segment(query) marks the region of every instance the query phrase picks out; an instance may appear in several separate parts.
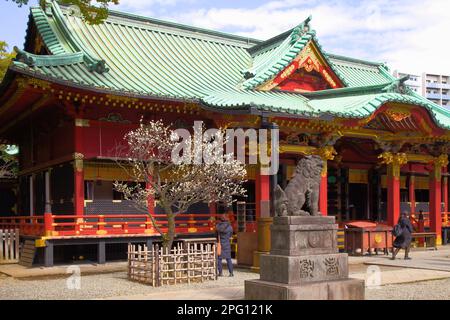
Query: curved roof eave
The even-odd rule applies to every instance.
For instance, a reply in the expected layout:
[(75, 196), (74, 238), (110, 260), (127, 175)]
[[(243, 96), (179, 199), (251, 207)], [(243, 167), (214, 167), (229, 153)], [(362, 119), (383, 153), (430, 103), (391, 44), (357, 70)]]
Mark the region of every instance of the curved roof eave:
[[(339, 117), (352, 119), (364, 119), (375, 113), (379, 108), (388, 103), (400, 103), (425, 108), (426, 110), (437, 127), (446, 130), (450, 130), (450, 112), (446, 111), (447, 115), (440, 111), (441, 115), (449, 120), (446, 124), (439, 119), (435, 111), (439, 110), (438, 106), (427, 100), (418, 98), (414, 96), (404, 95), (396, 93), (382, 93), (377, 95), (376, 95), (371, 99), (365, 101), (359, 105), (353, 107), (352, 111), (343, 112), (328, 110), (321, 110), (324, 112), (329, 112), (334, 115)], [(313, 105), (317, 102), (322, 100), (310, 100), (309, 103)], [(365, 109), (365, 112), (360, 111)], [(356, 109), (359, 112), (355, 112)], [(369, 112), (366, 110), (372, 110)]]
[(124, 96), (128, 97), (141, 99), (162, 100), (167, 100), (175, 102), (196, 102), (200, 101), (196, 98), (184, 97), (178, 97), (165, 95), (147, 94), (140, 94), (135, 92), (129, 91), (124, 91), (97, 87), (71, 81), (46, 76), (33, 71), (29, 69), (22, 68), (15, 65), (11, 65), (8, 70), (14, 72), (46, 81), (59, 85), (65, 86), (76, 89), (91, 91), (100, 94), (112, 94), (118, 96)]

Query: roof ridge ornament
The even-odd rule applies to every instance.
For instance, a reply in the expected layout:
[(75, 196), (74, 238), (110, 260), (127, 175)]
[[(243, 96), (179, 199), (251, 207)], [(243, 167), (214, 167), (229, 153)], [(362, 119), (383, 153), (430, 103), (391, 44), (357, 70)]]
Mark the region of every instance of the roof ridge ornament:
[[(84, 61), (84, 55), (81, 51), (73, 53), (66, 53), (55, 55), (39, 55), (35, 54), (22, 50), (15, 46), (13, 50), (17, 53), (14, 61), (21, 62), (31, 67), (38, 66), (36, 67), (49, 66), (53, 66), (68, 65), (73, 64), (80, 63)], [(105, 68), (105, 66), (102, 67)]]
[(65, 10), (67, 10), (67, 14), (70, 16), (76, 17), (78, 18), (82, 18), (82, 14), (80, 9), (79, 6), (75, 5), (71, 5)]
[(403, 77), (392, 81), (392, 82), (382, 89), (383, 92), (389, 93), (410, 94), (412, 93), (412, 90), (404, 83), (409, 80), (410, 77), (411, 76), (407, 75)]
[[(102, 74), (109, 71), (109, 69), (106, 65), (106, 61), (95, 55), (79, 40), (71, 34), (71, 31), (65, 20), (64, 15), (60, 7), (57, 2), (52, 2), (53, 6), (54, 16), (55, 21), (59, 26), (63, 34), (66, 39), (75, 49), (75, 50), (83, 52), (83, 57), (85, 64), (86, 62), (87, 67), (90, 72), (96, 72)], [(68, 13), (73, 14), (73, 10)]]
[(242, 73), (245, 80), (247, 80), (255, 76), (255, 74), (254, 73), (249, 71), (250, 70), (244, 70), (240, 72)]
[(16, 56), (14, 59), (14, 61), (20, 62), (24, 63), (30, 67), (32, 67), (35, 65), (36, 61), (36, 59), (29, 53), (23, 50), (21, 50), (16, 46), (13, 47), (14, 52), (16, 52)]
[(39, 3), (39, 5), (44, 12), (47, 16), (51, 16), (52, 14), (51, 8), (53, 0), (40, 0)]
[(311, 31), (310, 24), (311, 19), (312, 21), (312, 15), (309, 16), (309, 17), (296, 27), (293, 30), (291, 34), (291, 44), (295, 43), (296, 42), (300, 39), (301, 39), (303, 35), (310, 31)]
[(109, 72), (109, 68), (106, 65), (106, 64), (105, 60), (98, 60), (100, 61), (95, 61), (91, 63), (88, 64), (88, 67), (89, 71), (94, 72), (98, 72), (96, 73), (102, 74), (106, 72)]

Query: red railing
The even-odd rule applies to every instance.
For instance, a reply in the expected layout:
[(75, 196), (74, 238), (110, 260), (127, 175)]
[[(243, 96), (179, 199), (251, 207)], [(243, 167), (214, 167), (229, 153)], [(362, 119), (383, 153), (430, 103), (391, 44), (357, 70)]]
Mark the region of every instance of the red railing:
[[(148, 215), (89, 215), (81, 216), (44, 214), (44, 216), (22, 217), (12, 217), (0, 218), (0, 228), (19, 228), (21, 235), (40, 236), (84, 236), (107, 235), (134, 235), (138, 234), (159, 235), (157, 231)], [(215, 231), (215, 220), (218, 218), (208, 214), (203, 215), (197, 214), (180, 215), (176, 220), (176, 232), (181, 234), (186, 233), (206, 233)], [(163, 232), (167, 231), (167, 221), (165, 221), (165, 215), (154, 215), (157, 225)]]
[(443, 212), (442, 215), (442, 225), (445, 226), (450, 226), (450, 212)]
[[(423, 222), (420, 222), (419, 217), (419, 213), (415, 213), (411, 215), (411, 221), (415, 229), (419, 232), (423, 232), (425, 228), (429, 228), (430, 226), (430, 216), (429, 212), (423, 212)], [(450, 212), (442, 212), (442, 226), (450, 226)]]
[(45, 231), (44, 220), (44, 216), (31, 216), (33, 217), (27, 216), (29, 217), (0, 217), (0, 229), (19, 229), (21, 235), (39, 236), (44, 235)]
[[(68, 215), (60, 215), (44, 214), (44, 216), (20, 217), (0, 217), (0, 228), (18, 228), (21, 235), (36, 236), (58, 237), (69, 236), (93, 236), (116, 235), (159, 235), (151, 219), (148, 215), (86, 215), (82, 216)], [(181, 214), (175, 219), (176, 234), (211, 233), (215, 232), (215, 226), (221, 214)], [(157, 226), (162, 232), (166, 232), (168, 228), (168, 224), (165, 214), (153, 215)], [(247, 231), (251, 231), (256, 227), (256, 223), (247, 223)], [(233, 225), (235, 221), (231, 221)]]

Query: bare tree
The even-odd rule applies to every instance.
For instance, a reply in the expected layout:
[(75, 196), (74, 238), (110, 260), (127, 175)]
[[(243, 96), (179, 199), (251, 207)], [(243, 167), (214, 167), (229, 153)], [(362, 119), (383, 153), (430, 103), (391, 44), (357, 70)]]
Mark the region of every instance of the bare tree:
[(148, 198), (153, 196), (164, 210), (167, 218), (167, 233), (162, 232), (152, 216), (151, 220), (157, 229), (163, 236), (165, 248), (171, 248), (176, 235), (175, 224), (175, 218), (179, 215), (186, 212), (191, 205), (201, 202), (223, 202), (229, 205), (232, 201), (232, 196), (245, 196), (245, 189), (241, 186), (245, 179), (246, 173), (245, 164), (234, 159), (234, 154), (225, 154), (223, 150), (227, 140), (224, 130), (217, 130), (212, 133), (203, 135), (199, 138), (192, 139), (190, 134), (187, 130), (181, 131), (172, 129), (161, 121), (141, 122), (139, 128), (126, 134), (124, 138), (126, 144), (119, 147), (117, 155), (119, 164), (127, 173), (133, 183), (115, 182), (115, 189), (124, 194), (125, 199), (130, 200), (139, 208), (148, 213)]

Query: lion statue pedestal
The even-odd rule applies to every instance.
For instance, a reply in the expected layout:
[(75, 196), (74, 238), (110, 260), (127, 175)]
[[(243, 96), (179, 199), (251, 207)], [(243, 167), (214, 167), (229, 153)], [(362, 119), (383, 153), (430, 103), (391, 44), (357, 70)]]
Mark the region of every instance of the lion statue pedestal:
[[(322, 216), (316, 209), (314, 203), (298, 198), (302, 193), (305, 199), (317, 199), (317, 195), (309, 194), (316, 191), (317, 184), (313, 181), (303, 184), (305, 175), (301, 173), (304, 168), (319, 170), (321, 161), (320, 157), (310, 156), (301, 160), (297, 168), (296, 176), (294, 176), (285, 191), (278, 189), (275, 207), (276, 212), (271, 229), (271, 249), (270, 254), (260, 255), (260, 280), (245, 280), (245, 298), (249, 300), (357, 300), (364, 299), (365, 286), (363, 280), (348, 279), (348, 255), (344, 253), (339, 253), (337, 245), (337, 231), (338, 227), (335, 223), (335, 217)], [(311, 211), (303, 211), (305, 202)], [(309, 162), (307, 166), (304, 162)]]

